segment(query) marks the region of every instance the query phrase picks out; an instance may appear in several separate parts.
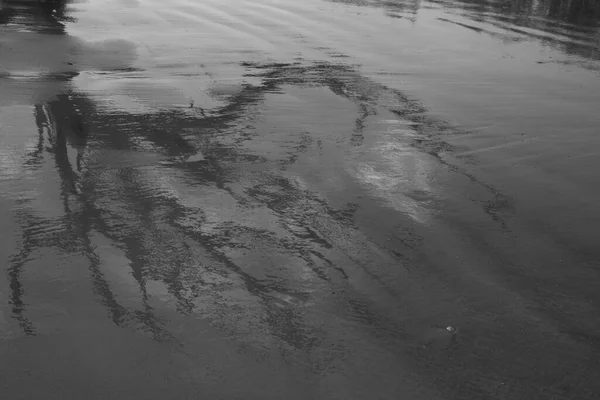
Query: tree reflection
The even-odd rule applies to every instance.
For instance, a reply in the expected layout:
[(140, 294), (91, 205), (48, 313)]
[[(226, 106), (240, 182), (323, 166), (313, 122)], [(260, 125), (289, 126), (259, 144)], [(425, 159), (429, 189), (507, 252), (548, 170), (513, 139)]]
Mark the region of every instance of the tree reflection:
[[(596, 0), (504, 0), (500, 1), (490, 0), (428, 0), (432, 3), (436, 3), (448, 8), (461, 10), (462, 15), (474, 21), (492, 25), (505, 30), (510, 34), (524, 37), (524, 40), (538, 40), (545, 44), (559, 49), (567, 53), (594, 60), (600, 59), (600, 3)], [(405, 15), (414, 23), (421, 5), (420, 0), (328, 0), (332, 2), (384, 9), (389, 16)], [(489, 30), (442, 18), (442, 21), (455, 23), (460, 26), (507, 40), (506, 36)], [(526, 31), (519, 28), (528, 28), (542, 32)], [(518, 37), (514, 37), (508, 41), (520, 41)]]
[[(246, 86), (224, 106), (207, 115), (203, 110), (166, 110), (143, 114), (131, 114), (124, 111), (102, 109), (84, 94), (72, 91), (67, 84), (63, 93), (35, 107), (35, 118), (38, 128), (38, 144), (24, 163), (32, 166), (39, 165), (44, 153), (52, 157), (60, 182), (60, 196), (62, 201), (64, 217), (54, 223), (63, 227), (60, 240), (49, 241), (29, 236), (22, 237), (24, 252), (18, 259), (27, 260), (32, 251), (43, 246), (55, 246), (67, 254), (84, 254), (87, 259), (93, 288), (115, 324), (122, 326), (133, 325), (148, 332), (157, 340), (169, 338), (170, 334), (152, 307), (148, 287), (148, 281), (162, 282), (176, 303), (177, 311), (186, 315), (194, 311), (196, 298), (204, 287), (214, 296), (219, 296), (203, 278), (203, 269), (185, 238), (193, 240), (243, 278), (249, 292), (268, 303), (273, 287), (260, 282), (222, 256), (215, 238), (183, 230), (178, 223), (189, 211), (175, 200), (163, 194), (161, 188), (152, 181), (170, 170), (177, 170), (197, 185), (211, 184), (224, 190), (228, 175), (226, 166), (241, 157), (232, 146), (220, 144), (218, 140), (210, 142), (210, 147), (202, 149), (206, 161), (190, 167), (184, 162), (176, 161), (198, 152), (211, 136), (221, 135), (248, 115), (248, 110), (286, 81), (283, 79), (267, 79), (262, 86)], [(114, 246), (122, 250), (129, 264), (131, 275), (136, 281), (141, 308), (124, 307), (120, 302), (103, 270), (103, 260), (93, 242), (98, 234), (108, 238)], [(130, 152), (133, 158), (142, 148), (174, 161), (161, 171), (159, 166), (152, 166), (152, 172), (146, 173), (147, 167), (132, 165), (114, 165), (100, 156), (111, 151)], [(15, 315), (23, 315), (23, 308), (19, 302), (23, 293), (18, 274), (24, 263), (15, 262), (11, 270), (14, 283)], [(279, 314), (285, 312), (276, 307), (266, 306), (277, 331), (285, 332), (284, 322), (300, 318), (288, 309), (284, 320)], [(285, 244), (309, 263), (313, 260), (302, 245), (292, 246)], [(28, 221), (23, 220), (22, 232), (30, 232)], [(202, 210), (197, 210), (199, 219), (203, 219)], [(259, 238), (269, 233), (255, 232)], [(303, 341), (295, 336), (288, 340)]]
[[(58, 94), (34, 106), (34, 117), (38, 130), (38, 145), (27, 153), (23, 164), (30, 170), (40, 170), (45, 155), (49, 155), (54, 161), (56, 171), (60, 179), (60, 197), (62, 201), (64, 216), (56, 219), (46, 219), (37, 217), (24, 206), (16, 211), (22, 234), (18, 252), (11, 257), (7, 272), (11, 290), (10, 299), (13, 315), (17, 319), (25, 334), (32, 335), (36, 333), (34, 325), (25, 315), (26, 305), (24, 298), (25, 290), (22, 280), (23, 271), (27, 263), (33, 260), (32, 254), (39, 249), (50, 247), (59, 248), (63, 254), (84, 254), (88, 261), (93, 289), (107, 309), (114, 323), (121, 326), (138, 319), (157, 340), (168, 336), (161, 326), (161, 322), (154, 316), (145, 296), (143, 311), (130, 312), (120, 304), (102, 270), (102, 263), (91, 238), (95, 228), (102, 230), (102, 218), (93, 201), (94, 186), (86, 183), (86, 150), (88, 146), (89, 127), (88, 122), (94, 107), (87, 99), (72, 92), (70, 81), (77, 71), (66, 75), (42, 77), (37, 79), (60, 80), (56, 90)], [(66, 35), (64, 29), (64, 21), (69, 20), (67, 13), (67, 1), (54, 0), (41, 2), (19, 1), (3, 1), (0, 13), (0, 23), (16, 23), (38, 33)], [(70, 149), (75, 151), (75, 157), (71, 160)], [(48, 234), (48, 229), (54, 233)]]
[[(155, 316), (152, 308), (149, 304), (145, 288), (145, 278), (135, 270), (139, 262), (131, 256), (131, 266), (134, 270), (133, 275), (138, 282), (142, 294), (143, 310), (129, 310), (120, 304), (102, 270), (102, 261), (93, 242), (94, 232), (99, 232), (109, 238), (117, 240), (117, 244), (127, 247), (127, 243), (124, 238), (108, 226), (103, 216), (102, 210), (97, 207), (94, 201), (96, 188), (93, 179), (93, 172), (87, 170), (86, 150), (88, 146), (88, 138), (93, 121), (90, 116), (94, 111), (94, 106), (88, 99), (75, 93), (65, 93), (46, 103), (36, 106), (36, 119), (40, 128), (46, 131), (48, 140), (52, 143), (51, 149), (61, 184), (61, 196), (63, 203), (65, 218), (65, 228), (71, 241), (70, 249), (72, 253), (82, 252), (89, 261), (89, 269), (94, 290), (108, 311), (113, 322), (118, 325), (140, 324), (158, 340), (166, 339), (170, 335), (165, 331), (159, 318)], [(72, 160), (69, 155), (69, 149), (75, 150), (76, 156)], [(111, 165), (104, 165), (103, 168), (111, 168)], [(133, 243), (134, 249), (138, 243)]]
[(25, 27), (29, 30), (35, 31), (40, 33), (55, 34), (65, 34), (65, 29), (64, 22), (71, 20), (67, 13), (68, 5), (72, 0), (40, 0), (36, 1), (26, 0), (3, 0), (0, 4), (0, 24), (4, 24), (15, 23)]

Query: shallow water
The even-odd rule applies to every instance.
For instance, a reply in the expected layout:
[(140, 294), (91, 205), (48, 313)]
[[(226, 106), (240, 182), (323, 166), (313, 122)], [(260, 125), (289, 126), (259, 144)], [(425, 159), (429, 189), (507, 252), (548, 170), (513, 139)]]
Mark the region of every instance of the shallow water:
[(593, 1), (533, 1), (219, 0), (91, 0), (68, 3), (2, 0), (0, 4), (0, 218), (0, 258), (6, 262), (0, 280), (0, 393), (11, 398), (139, 398), (296, 399), (593, 399), (600, 390), (600, 316), (597, 184), (600, 113), (600, 5)]

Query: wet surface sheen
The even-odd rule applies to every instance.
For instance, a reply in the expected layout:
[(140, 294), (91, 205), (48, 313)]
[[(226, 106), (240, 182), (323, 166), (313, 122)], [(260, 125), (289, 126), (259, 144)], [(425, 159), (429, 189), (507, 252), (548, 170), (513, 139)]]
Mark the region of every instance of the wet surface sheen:
[(594, 399), (600, 391), (600, 285), (598, 156), (600, 116), (600, 3), (584, 0), (563, 1), (197, 0), (93, 0), (72, 2), (0, 0), (0, 245), (0, 397), (15, 399), (558, 399)]

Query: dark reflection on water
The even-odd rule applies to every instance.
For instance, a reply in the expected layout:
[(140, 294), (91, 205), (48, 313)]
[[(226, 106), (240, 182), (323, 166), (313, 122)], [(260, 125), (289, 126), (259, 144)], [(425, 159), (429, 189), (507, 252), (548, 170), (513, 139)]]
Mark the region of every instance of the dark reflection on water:
[(3, 0), (0, 4), (0, 24), (18, 24), (23, 26), (32, 31), (49, 34), (65, 34), (65, 22), (74, 20), (68, 14), (68, 4), (72, 2), (69, 0)]
[(415, 22), (418, 16), (418, 12), (424, 3), (422, 0), (401, 0), (397, 1), (391, 0), (327, 0), (329, 1), (342, 4), (364, 6), (381, 8), (385, 10), (387, 15), (394, 18), (402, 18), (406, 15), (410, 21)]
[[(58, 93), (47, 101), (34, 106), (34, 117), (38, 130), (38, 142), (32, 151), (28, 151), (23, 162), (31, 173), (41, 169), (44, 155), (49, 155), (54, 161), (56, 171), (60, 179), (60, 196), (65, 216), (55, 219), (42, 219), (29, 212), (26, 200), (16, 212), (18, 221), (21, 225), (22, 236), (19, 245), (20, 251), (12, 257), (7, 272), (11, 289), (10, 300), (14, 317), (18, 320), (25, 334), (34, 336), (36, 332), (34, 325), (25, 315), (27, 305), (24, 299), (26, 289), (22, 283), (22, 276), (26, 264), (35, 258), (33, 253), (44, 248), (58, 248), (63, 255), (84, 255), (87, 259), (93, 290), (107, 309), (111, 319), (119, 326), (132, 325), (143, 331), (148, 331), (157, 341), (171, 337), (163, 326), (163, 321), (155, 315), (148, 301), (139, 242), (116, 234), (106, 227), (102, 212), (94, 203), (96, 188), (89, 170), (86, 155), (89, 149), (90, 129), (97, 130), (98, 120), (93, 118), (103, 115), (97, 112), (95, 104), (84, 94), (73, 92), (71, 80), (79, 73), (74, 66), (69, 73), (40, 74), (34, 81), (50, 80), (59, 82), (54, 91)], [(95, 231), (121, 242), (131, 262), (132, 274), (138, 282), (143, 304), (142, 310), (129, 310), (119, 302), (102, 270), (101, 259), (91, 238)], [(0, 21), (5, 24), (15, 23), (37, 33), (62, 35), (69, 40), (64, 29), (64, 22), (73, 20), (67, 14), (67, 1), (34, 2), (30, 1), (4, 1)], [(172, 135), (168, 138), (155, 129), (149, 129), (157, 140), (157, 147), (163, 146), (172, 148), (182, 142)], [(106, 127), (111, 127), (116, 117), (104, 115)], [(111, 135), (115, 145), (119, 147), (121, 137)], [(147, 210), (148, 204), (141, 203), (134, 209)], [(164, 120), (168, 125), (174, 119), (166, 114)], [(71, 148), (76, 154), (73, 160), (69, 153)], [(137, 202), (143, 202), (145, 197), (136, 197)], [(127, 55), (122, 61), (129, 62)]]
[(528, 1), (490, 2), (449, 2), (441, 1), (440, 4), (453, 8), (459, 8), (464, 16), (476, 22), (502, 29), (512, 35), (512, 40), (517, 41), (534, 39), (567, 53), (587, 59), (600, 60), (600, 5), (597, 1), (583, 0), (549, 0), (540, 2)]
[[(243, 63), (251, 75), (262, 80), (261, 86), (246, 85), (222, 107), (212, 110), (166, 110), (143, 114), (131, 114), (125, 111), (101, 109), (88, 95), (70, 89), (72, 85), (66, 82), (64, 92), (48, 102), (36, 105), (34, 115), (38, 129), (38, 143), (23, 162), (32, 170), (39, 168), (43, 152), (51, 156), (60, 180), (60, 195), (65, 215), (57, 220), (38, 221), (32, 214), (20, 219), (24, 235), (21, 240), (22, 253), (14, 258), (9, 274), (11, 280), (13, 312), (27, 334), (34, 334), (34, 326), (24, 317), (23, 290), (19, 275), (33, 251), (47, 247), (59, 248), (63, 254), (83, 254), (87, 259), (93, 289), (115, 324), (132, 327), (151, 333), (156, 340), (165, 340), (171, 336), (164, 321), (155, 314), (146, 288), (149, 280), (162, 282), (176, 301), (178, 311), (186, 315), (195, 311), (195, 298), (208, 289), (211, 296), (218, 296), (218, 288), (206, 282), (186, 238), (200, 244), (220, 266), (218, 272), (225, 277), (232, 273), (242, 278), (247, 291), (263, 301), (268, 323), (274, 334), (296, 348), (310, 346), (317, 340), (302, 323), (302, 313), (294, 308), (282, 307), (273, 301), (272, 292), (285, 293), (297, 299), (307, 297), (280, 279), (261, 280), (248, 273), (225, 255), (227, 248), (251, 249), (261, 243), (269, 249), (297, 257), (324, 283), (347, 278), (346, 270), (323, 254), (333, 245), (307, 226), (307, 203), (313, 209), (320, 209), (342, 229), (353, 229), (346, 214), (298, 190), (292, 182), (274, 172), (262, 174), (258, 183), (246, 189), (246, 200), (238, 194), (230, 192), (241, 204), (248, 201), (265, 205), (282, 219), (291, 237), (280, 237), (270, 230), (252, 228), (227, 221), (213, 233), (207, 234), (180, 223), (193, 215), (193, 221), (201, 226), (206, 218), (202, 209), (188, 209), (149, 181), (144, 171), (150, 165), (113, 165), (102, 161), (102, 154), (113, 151), (138, 152), (150, 151), (166, 160), (151, 173), (158, 176), (176, 171), (186, 177), (187, 184), (195, 187), (214, 186), (229, 192), (228, 184), (238, 181), (238, 163), (255, 164), (268, 163), (266, 158), (237, 151), (239, 144), (253, 138), (238, 132), (241, 121), (251, 118), (252, 108), (262, 104), (268, 94), (279, 93), (284, 85), (303, 87), (323, 86), (358, 105), (359, 109), (351, 139), (352, 146), (361, 146), (364, 139), (362, 129), (364, 119), (374, 114), (371, 103), (378, 100), (377, 92), (371, 93), (372, 82), (365, 81), (350, 67), (326, 63), (268, 64)], [(96, 232), (113, 241), (125, 254), (142, 299), (142, 309), (133, 309), (120, 303), (102, 269), (101, 256), (92, 242)], [(391, 112), (414, 123), (421, 137), (413, 142), (414, 146), (434, 156), (447, 146), (432, 134), (440, 130), (450, 134), (451, 127), (423, 116), (425, 108), (395, 92), (398, 100)], [(370, 307), (359, 300), (348, 297), (346, 306), (354, 313), (385, 330), (394, 330), (372, 313), (367, 314)], [(278, 163), (282, 170), (293, 164), (309, 142)], [(189, 163), (184, 161), (201, 151), (204, 161)], [(53, 227), (52, 234), (35, 228), (41, 224)], [(234, 145), (223, 145), (224, 136), (235, 137)], [(247, 238), (236, 244), (239, 237)], [(25, 206), (20, 212), (27, 214)]]
[(333, 2), (382, 8), (392, 17), (405, 15), (413, 20), (417, 18), (419, 7), (431, 7), (435, 4), (469, 19), (476, 24), (473, 25), (451, 20), (445, 17), (439, 19), (445, 22), (454, 23), (465, 28), (513, 42), (536, 40), (570, 54), (589, 59), (596, 60), (600, 59), (600, 2), (593, 0), (509, 0), (505, 1), (465, 0), (431, 0), (426, 2), (403, 0), (394, 1), (372, 0), (329, 0)]
[[(592, 28), (597, 28), (600, 21), (600, 6), (597, 1), (591, 0), (545, 0), (537, 1), (529, 0), (483, 1), (467, 1), (447, 2), (456, 4), (465, 9), (469, 9), (481, 13), (488, 12), (502, 14), (498, 18), (512, 21), (523, 26), (539, 27), (546, 26), (550, 27), (561, 25), (567, 29), (588, 31)], [(539, 19), (546, 19), (546, 25)], [(447, 4), (443, 0), (440, 4)], [(565, 22), (569, 24), (560, 24)]]
[[(150, 304), (146, 286), (148, 280), (163, 281), (169, 292), (177, 301), (177, 309), (186, 315), (193, 311), (195, 298), (202, 287), (211, 287), (198, 272), (198, 265), (185, 242), (164, 237), (169, 231), (182, 229), (175, 221), (186, 218), (189, 211), (168, 197), (162, 195), (160, 188), (149, 186), (141, 177), (141, 173), (135, 165), (122, 167), (94, 162), (94, 151), (140, 151), (137, 144), (141, 140), (151, 145), (152, 151), (173, 160), (163, 168), (181, 169), (196, 184), (223, 187), (227, 178), (222, 164), (240, 160), (244, 156), (235, 154), (234, 149), (215, 145), (204, 153), (205, 161), (190, 166), (178, 161), (198, 152), (198, 145), (189, 139), (190, 129), (194, 135), (211, 135), (227, 129), (235, 120), (243, 116), (248, 105), (261, 101), (262, 94), (275, 88), (273, 83), (260, 87), (248, 87), (208, 118), (201, 109), (191, 115), (182, 111), (167, 111), (138, 115), (117, 111), (107, 113), (100, 109), (85, 94), (73, 92), (67, 81), (64, 93), (45, 103), (36, 105), (34, 115), (38, 130), (38, 143), (23, 162), (33, 171), (40, 167), (44, 152), (52, 157), (60, 180), (60, 194), (65, 216), (56, 220), (38, 221), (36, 217), (27, 213), (25, 205), (17, 212), (24, 215), (18, 220), (22, 225), (21, 252), (13, 257), (8, 273), (11, 284), (13, 312), (26, 334), (35, 334), (35, 327), (25, 316), (24, 292), (21, 277), (24, 266), (35, 250), (51, 247), (59, 248), (63, 254), (82, 254), (86, 256), (94, 291), (108, 311), (113, 322), (119, 326), (132, 326), (150, 333), (157, 340), (164, 340), (170, 337), (163, 320), (156, 316)], [(130, 309), (120, 304), (102, 270), (101, 259), (91, 239), (95, 231), (112, 240), (124, 251), (142, 299), (142, 309)], [(265, 284), (247, 274), (220, 254), (217, 248), (226, 244), (229, 239), (200, 235), (189, 230), (188, 235), (215, 252), (214, 256), (243, 277), (249, 291), (268, 301), (274, 286)], [(294, 311), (273, 309), (271, 321), (283, 332), (288, 331)], [(99, 176), (106, 169), (114, 172), (109, 181), (102, 181)], [(169, 212), (161, 218), (154, 211), (166, 206)], [(95, 203), (99, 197), (110, 202), (107, 207)], [(297, 337), (302, 328), (283, 336)], [(74, 149), (77, 155), (71, 159), (68, 149)], [(169, 254), (164, 265), (160, 262), (165, 253)], [(127, 211), (113, 210), (110, 203)], [(194, 218), (203, 219), (199, 209)], [(39, 229), (40, 224), (52, 230)], [(290, 339), (299, 343), (306, 340)]]
[[(24, 300), (25, 289), (22, 283), (22, 276), (26, 263), (32, 260), (34, 251), (51, 243), (58, 247), (70, 246), (68, 239), (58, 238), (55, 234), (48, 236), (46, 233), (54, 231), (53, 225), (60, 225), (60, 221), (53, 221), (43, 220), (28, 213), (26, 207), (16, 211), (18, 222), (23, 226), (19, 251), (10, 258), (7, 273), (11, 291), (9, 299), (14, 317), (18, 322), (26, 335), (35, 335), (36, 331), (32, 322), (25, 316), (26, 304)], [(57, 0), (42, 2), (3, 0), (0, 4), (0, 24), (17, 24), (35, 32), (50, 34), (64, 34), (64, 23), (68, 18), (66, 14), (67, 1)], [(30, 170), (35, 170), (41, 166), (44, 150), (55, 153), (57, 164), (60, 164), (66, 149), (65, 135), (56, 135), (56, 123), (47, 119), (52, 113), (45, 109), (44, 105), (36, 105), (35, 110), (35, 118), (38, 129), (38, 143), (34, 150), (27, 154), (24, 163)], [(68, 174), (72, 171), (59, 168), (59, 172)], [(46, 138), (51, 146), (45, 147), (44, 142)], [(44, 130), (44, 124), (48, 130)]]

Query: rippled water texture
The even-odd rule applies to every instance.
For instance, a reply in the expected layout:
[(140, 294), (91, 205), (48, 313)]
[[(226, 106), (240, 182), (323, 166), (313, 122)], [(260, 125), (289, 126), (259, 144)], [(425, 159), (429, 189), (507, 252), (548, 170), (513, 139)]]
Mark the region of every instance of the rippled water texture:
[(600, 121), (600, 2), (592, 0), (487, 1), (279, 0), (125, 0), (52, 1), (0, 0), (0, 261), (0, 398), (5, 399), (474, 399), (595, 399), (600, 391), (600, 260), (598, 224)]

